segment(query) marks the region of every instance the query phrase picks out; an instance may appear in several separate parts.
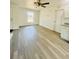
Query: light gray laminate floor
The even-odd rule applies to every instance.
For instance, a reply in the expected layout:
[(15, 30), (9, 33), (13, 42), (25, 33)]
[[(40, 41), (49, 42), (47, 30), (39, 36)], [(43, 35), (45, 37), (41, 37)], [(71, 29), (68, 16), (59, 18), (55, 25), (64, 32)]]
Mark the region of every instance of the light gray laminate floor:
[(10, 59), (69, 59), (68, 56), (69, 56), (68, 52), (69, 48), (69, 44), (66, 42), (60, 39), (58, 34), (52, 31), (47, 29), (40, 26), (29, 26), (21, 28), (19, 30), (15, 30), (13, 33), (13, 35), (10, 41)]

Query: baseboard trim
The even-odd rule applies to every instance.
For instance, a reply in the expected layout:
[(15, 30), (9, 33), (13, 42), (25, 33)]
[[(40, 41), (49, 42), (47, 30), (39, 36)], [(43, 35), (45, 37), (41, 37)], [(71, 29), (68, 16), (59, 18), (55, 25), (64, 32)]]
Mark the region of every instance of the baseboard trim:
[(12, 33), (14, 30), (15, 29), (10, 29), (10, 33)]
[(19, 26), (19, 28), (30, 26), (34, 26), (39, 24), (33, 24), (31, 25), (27, 25)]
[(10, 29), (10, 33), (11, 33), (16, 30), (19, 30), (17, 29)]
[(61, 38), (62, 40), (68, 43), (69, 43), (69, 41), (65, 39)]

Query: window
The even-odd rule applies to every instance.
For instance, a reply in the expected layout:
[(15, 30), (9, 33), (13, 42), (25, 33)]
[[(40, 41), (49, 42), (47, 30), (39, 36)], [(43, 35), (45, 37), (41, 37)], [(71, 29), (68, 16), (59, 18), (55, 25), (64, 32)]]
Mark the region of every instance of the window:
[(34, 19), (33, 14), (33, 12), (32, 11), (28, 11), (27, 14), (27, 22), (29, 23), (33, 23), (34, 20), (32, 19)]

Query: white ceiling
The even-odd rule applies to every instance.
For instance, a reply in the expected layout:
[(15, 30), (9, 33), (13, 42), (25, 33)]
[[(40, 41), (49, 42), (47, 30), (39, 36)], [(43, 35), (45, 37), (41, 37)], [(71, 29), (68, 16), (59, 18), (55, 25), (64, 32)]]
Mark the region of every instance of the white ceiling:
[[(38, 0), (11, 0), (11, 2), (25, 8), (27, 8), (39, 10), (41, 8), (36, 8), (35, 4), (33, 3)], [(52, 7), (56, 7), (63, 4), (69, 0), (41, 0), (41, 2), (50, 2), (49, 6), (48, 4), (47, 7), (51, 6)]]
[(11, 4), (17, 5), (21, 7), (32, 9), (37, 9), (38, 10), (40, 8), (36, 8), (35, 3), (34, 5), (34, 1), (37, 1), (35, 0), (11, 0)]

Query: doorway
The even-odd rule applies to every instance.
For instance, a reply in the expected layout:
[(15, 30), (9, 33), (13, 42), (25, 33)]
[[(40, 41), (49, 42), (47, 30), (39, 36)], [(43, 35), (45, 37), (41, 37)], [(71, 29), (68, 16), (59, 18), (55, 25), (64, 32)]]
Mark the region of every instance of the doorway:
[(55, 13), (55, 20), (56, 18), (55, 22), (55, 26), (54, 30), (59, 33), (61, 32), (61, 25), (64, 23), (62, 22), (64, 19), (64, 10), (62, 9), (58, 10), (55, 11), (56, 15)]
[(32, 25), (33, 23), (34, 25), (34, 13), (32, 11), (28, 11), (27, 14), (27, 22)]

